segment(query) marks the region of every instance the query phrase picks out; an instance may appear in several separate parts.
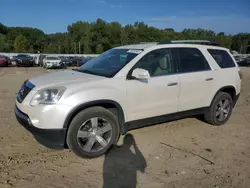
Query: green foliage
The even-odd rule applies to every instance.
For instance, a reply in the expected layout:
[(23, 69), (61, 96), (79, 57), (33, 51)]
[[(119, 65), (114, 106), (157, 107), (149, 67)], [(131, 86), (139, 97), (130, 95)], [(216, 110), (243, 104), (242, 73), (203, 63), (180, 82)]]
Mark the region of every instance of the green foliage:
[(29, 46), (28, 41), (26, 37), (22, 35), (19, 35), (15, 38), (14, 43), (14, 48), (16, 52), (26, 52), (29, 48)]
[(10, 50), (10, 46), (6, 41), (6, 36), (0, 33), (0, 52), (8, 52)]
[(223, 46), (240, 52), (245, 53), (247, 49), (247, 44), (250, 39), (250, 33), (240, 33), (236, 35), (226, 35), (225, 33), (221, 32), (217, 34), (212, 30), (200, 29), (185, 29), (181, 32), (177, 32), (172, 28), (160, 29), (148, 26), (148, 25), (142, 22), (136, 22), (134, 25), (130, 24), (123, 26), (118, 22), (113, 22), (109, 23), (101, 19), (98, 19), (93, 23), (80, 21), (73, 23), (67, 27), (67, 32), (63, 33), (46, 34), (39, 29), (26, 27), (7, 27), (0, 23), (0, 51), (7, 52), (35, 52), (39, 51), (49, 53), (83, 53), (87, 54), (94, 53), (100, 53), (114, 47), (122, 45), (132, 44), (140, 42), (155, 42), (165, 40), (203, 39), (218, 41)]
[(240, 33), (232, 37), (232, 42), (231, 49), (234, 50), (235, 50), (241, 53), (245, 53), (247, 50), (247, 45), (250, 40), (250, 34), (248, 33)]
[(51, 42), (52, 43), (50, 43), (45, 47), (44, 52), (45, 53), (58, 53), (58, 49), (56, 44)]
[(97, 44), (96, 48), (96, 52), (95, 50), (96, 54), (101, 54), (103, 52), (103, 48), (102, 44)]

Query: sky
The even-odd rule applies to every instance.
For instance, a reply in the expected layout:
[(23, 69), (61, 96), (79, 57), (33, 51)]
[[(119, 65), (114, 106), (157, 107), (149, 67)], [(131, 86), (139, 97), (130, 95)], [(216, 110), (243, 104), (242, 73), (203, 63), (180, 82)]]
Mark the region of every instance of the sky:
[(87, 21), (92, 22), (99, 18), (101, 18), (108, 22), (117, 21), (123, 25), (128, 24), (133, 24), (137, 21), (142, 21), (151, 26), (162, 28), (173, 28), (177, 31), (181, 31), (186, 28), (197, 28), (210, 29), (216, 32), (224, 32), (228, 34), (235, 34), (241, 32), (250, 32), (250, 0), (0, 0), (0, 22), (7, 26), (17, 26), (34, 27), (42, 30), (46, 33), (64, 32), (67, 31), (67, 26), (77, 21)]

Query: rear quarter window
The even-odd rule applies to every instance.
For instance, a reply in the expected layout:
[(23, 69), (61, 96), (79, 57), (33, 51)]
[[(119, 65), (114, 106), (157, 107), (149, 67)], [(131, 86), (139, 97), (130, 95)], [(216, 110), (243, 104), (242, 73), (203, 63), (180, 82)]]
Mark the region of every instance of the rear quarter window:
[(210, 54), (214, 59), (220, 67), (221, 68), (231, 68), (236, 66), (233, 60), (230, 55), (229, 55), (227, 51), (223, 50), (212, 49), (208, 49), (208, 51)]

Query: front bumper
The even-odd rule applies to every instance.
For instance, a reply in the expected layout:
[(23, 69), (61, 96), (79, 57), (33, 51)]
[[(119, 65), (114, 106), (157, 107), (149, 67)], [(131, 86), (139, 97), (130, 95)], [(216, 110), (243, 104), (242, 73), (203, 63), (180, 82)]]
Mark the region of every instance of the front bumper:
[(47, 68), (59, 68), (63, 67), (63, 64), (50, 64), (52, 63), (48, 64), (47, 62)]
[(33, 126), (30, 119), (28, 115), (24, 113), (16, 107), (15, 108), (15, 115), (18, 122), (26, 129), (31, 133), (32, 133), (35, 139), (40, 143), (45, 146), (49, 148), (56, 149), (60, 149), (65, 148), (66, 129), (65, 128), (59, 129), (40, 129), (36, 127)]
[(25, 60), (21, 61), (18, 61), (18, 63), (17, 61), (18, 65), (23, 66), (32, 66), (33, 65), (33, 61)]

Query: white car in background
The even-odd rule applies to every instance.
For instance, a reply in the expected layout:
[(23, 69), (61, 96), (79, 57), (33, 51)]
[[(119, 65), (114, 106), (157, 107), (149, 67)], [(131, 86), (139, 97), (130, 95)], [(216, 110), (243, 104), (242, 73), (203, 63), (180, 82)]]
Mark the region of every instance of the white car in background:
[(46, 56), (43, 62), (43, 66), (45, 69), (52, 68), (62, 68), (63, 66), (63, 64), (60, 58), (56, 56)]

